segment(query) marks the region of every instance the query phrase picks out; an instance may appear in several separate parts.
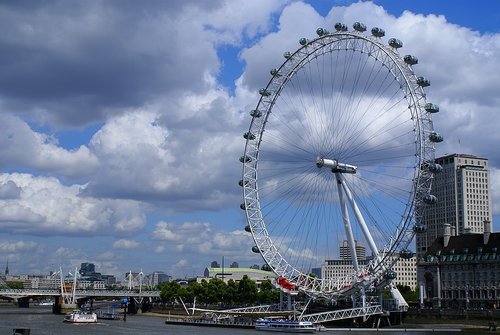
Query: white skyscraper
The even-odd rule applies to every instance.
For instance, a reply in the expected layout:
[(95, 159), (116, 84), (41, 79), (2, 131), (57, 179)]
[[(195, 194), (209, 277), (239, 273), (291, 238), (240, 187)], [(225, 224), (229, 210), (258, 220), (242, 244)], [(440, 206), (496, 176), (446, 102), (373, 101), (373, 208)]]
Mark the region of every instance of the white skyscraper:
[(425, 230), (417, 231), (416, 240), (417, 258), (421, 258), (437, 237), (443, 237), (444, 224), (449, 224), (451, 228), (451, 235), (458, 235), (470, 233), (484, 233), (485, 220), (491, 222), (492, 218), (492, 205), (488, 165), (487, 159), (465, 154), (453, 154), (437, 158), (435, 162), (443, 167), (442, 172), (435, 174), (431, 193), (437, 197), (437, 202), (431, 205), (427, 205), (421, 222), (417, 222), (417, 226), (425, 227)]

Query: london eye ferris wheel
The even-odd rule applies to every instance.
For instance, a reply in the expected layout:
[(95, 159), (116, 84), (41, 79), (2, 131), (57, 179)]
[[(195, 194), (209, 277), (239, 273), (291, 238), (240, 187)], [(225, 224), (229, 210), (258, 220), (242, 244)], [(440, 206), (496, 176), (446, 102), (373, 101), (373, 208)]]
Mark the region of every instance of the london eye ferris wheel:
[[(384, 44), (384, 29), (371, 28), (371, 35), (365, 34), (366, 26), (356, 21), (351, 31), (345, 24), (336, 23), (334, 33), (320, 27), (314, 39), (300, 38), (297, 51), (284, 53), (284, 63), (270, 71), (270, 80), (260, 91), (258, 103), (252, 111), (249, 129), (242, 136), (246, 139), (244, 153), (240, 158), (243, 168), (242, 178), (239, 183), (243, 190), (242, 208), (245, 212), (249, 231), (255, 243), (253, 251), (260, 253), (267, 264), (288, 285), (313, 296), (337, 297), (354, 287), (365, 287), (393, 279), (395, 275), (391, 269), (397, 257), (411, 257), (410, 244), (425, 206), (437, 200), (431, 193), (432, 176), (441, 169), (434, 161), (434, 145), (443, 139), (433, 128), (432, 114), (439, 110), (438, 106), (427, 102), (424, 88), (430, 84), (429, 80), (414, 73), (413, 68), (419, 61), (412, 55), (400, 55), (401, 41), (392, 37)], [(338, 258), (339, 244), (347, 242), (352, 270), (340, 276), (312, 275), (313, 268), (319, 268), (329, 260)], [(356, 244), (366, 245), (366, 260), (356, 249)]]

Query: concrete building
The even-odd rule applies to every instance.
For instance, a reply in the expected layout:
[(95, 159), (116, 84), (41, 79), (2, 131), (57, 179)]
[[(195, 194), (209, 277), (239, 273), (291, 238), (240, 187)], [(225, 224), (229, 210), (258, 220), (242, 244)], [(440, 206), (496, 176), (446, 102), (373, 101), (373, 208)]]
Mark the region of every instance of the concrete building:
[(450, 226), (446, 224), (443, 236), (436, 239), (428, 249), (422, 261), (418, 262), (418, 272), (422, 274), (421, 289), (423, 293), (423, 302), (427, 307), (465, 309), (487, 309), (500, 306), (500, 233), (491, 233), (491, 223), (486, 222), (483, 234), (464, 234), (457, 236), (452, 235)]
[(431, 193), (437, 197), (437, 203), (426, 206), (421, 222), (417, 222), (417, 226), (426, 227), (416, 234), (416, 247), (417, 259), (421, 258), (437, 237), (443, 237), (443, 226), (449, 223), (452, 236), (470, 233), (483, 233), (484, 221), (492, 221), (492, 203), (490, 187), (490, 179), (487, 159), (465, 154), (452, 154), (434, 159), (436, 163), (442, 166), (442, 172), (435, 174)]
[[(329, 280), (333, 279), (342, 278), (346, 278), (352, 275), (354, 271), (354, 268), (351, 260), (343, 259), (333, 259), (331, 260), (326, 260), (321, 268), (321, 278)], [(361, 268), (367, 264), (365, 259), (357, 261)]]
[(402, 253), (404, 254), (388, 256), (392, 258), (397, 258), (392, 268), (393, 271), (396, 272), (397, 277), (394, 281), (394, 284), (404, 286), (409, 286), (414, 292), (417, 288), (417, 267), (416, 265), (417, 261), (415, 255), (413, 255), (410, 258), (409, 255)]
[(167, 282), (172, 280), (171, 276), (168, 275), (161, 271), (156, 271), (151, 274), (147, 276), (148, 283), (151, 287), (155, 287), (160, 284), (164, 282)]
[(255, 281), (259, 286), (262, 281), (269, 280), (274, 280), (276, 275), (273, 272), (250, 268), (216, 268), (210, 267), (205, 269), (204, 273), (204, 277), (197, 279), (199, 282), (204, 279), (208, 281), (213, 278), (218, 278), (222, 280), (227, 283), (231, 279), (237, 282), (241, 280), (245, 274), (250, 279)]
[[(390, 257), (398, 258), (391, 269), (396, 272), (397, 276), (394, 282), (397, 285), (408, 286), (413, 290), (417, 289), (416, 257), (406, 258), (400, 257), (395, 255)], [(335, 260), (326, 260), (321, 268), (321, 278), (329, 279), (344, 278), (348, 277), (353, 274), (354, 268), (351, 260), (339, 259)], [(367, 264), (367, 260), (359, 260), (359, 265), (362, 267)]]
[[(344, 241), (339, 247), (340, 259), (326, 260), (321, 268), (321, 278), (328, 279), (347, 278), (353, 274), (354, 270), (347, 241)], [(394, 282), (397, 285), (409, 286), (413, 290), (415, 290), (417, 286), (416, 261), (416, 257), (408, 257), (408, 255), (395, 255), (388, 257), (396, 258), (392, 270), (396, 272), (397, 276)], [(358, 261), (360, 267), (366, 266), (371, 256), (366, 257), (365, 252), (365, 247), (356, 241), (355, 245)], [(380, 255), (384, 258), (384, 253)]]

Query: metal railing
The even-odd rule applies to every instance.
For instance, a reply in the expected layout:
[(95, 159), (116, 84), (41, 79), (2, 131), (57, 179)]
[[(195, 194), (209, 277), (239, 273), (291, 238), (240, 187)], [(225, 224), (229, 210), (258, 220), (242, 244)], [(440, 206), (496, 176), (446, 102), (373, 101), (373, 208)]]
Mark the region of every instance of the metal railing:
[[(160, 297), (160, 291), (156, 291), (120, 290), (110, 290), (100, 289), (98, 290), (79, 289), (75, 290), (75, 297)], [(17, 297), (40, 296), (57, 296), (61, 295), (61, 291), (58, 289), (0, 289), (0, 296), (10, 297), (13, 298)]]

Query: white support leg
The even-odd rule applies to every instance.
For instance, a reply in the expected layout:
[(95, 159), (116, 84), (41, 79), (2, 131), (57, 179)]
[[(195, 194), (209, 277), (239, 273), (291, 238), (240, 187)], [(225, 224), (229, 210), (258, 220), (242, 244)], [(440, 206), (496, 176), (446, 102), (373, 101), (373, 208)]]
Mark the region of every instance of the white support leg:
[(335, 173), (337, 180), (337, 187), (339, 198), (340, 205), (342, 212), (343, 220), (347, 238), (353, 263), (354, 270), (357, 272), (359, 271), (359, 267), (355, 245), (355, 241), (353, 235), (352, 228), (349, 217), (347, 206), (343, 196), (343, 192), (341, 188), (342, 181), (341, 178), (340, 173)]
[(376, 257), (379, 263), (381, 262), (381, 258), (379, 252), (363, 217), (352, 195), (352, 193), (347, 185), (343, 176), (339, 174), (340, 181), (344, 191), (349, 201), (357, 220), (360, 227), (368, 243), (373, 255)]

